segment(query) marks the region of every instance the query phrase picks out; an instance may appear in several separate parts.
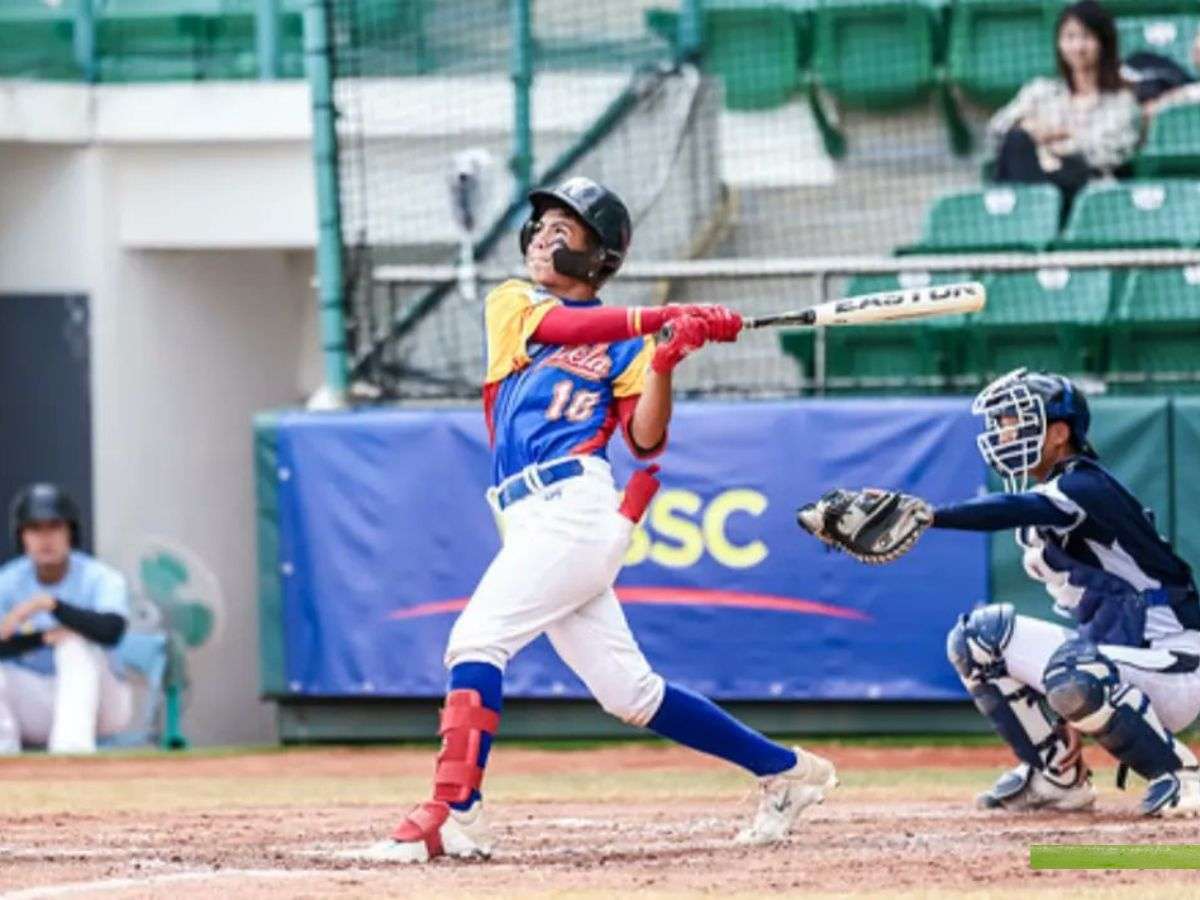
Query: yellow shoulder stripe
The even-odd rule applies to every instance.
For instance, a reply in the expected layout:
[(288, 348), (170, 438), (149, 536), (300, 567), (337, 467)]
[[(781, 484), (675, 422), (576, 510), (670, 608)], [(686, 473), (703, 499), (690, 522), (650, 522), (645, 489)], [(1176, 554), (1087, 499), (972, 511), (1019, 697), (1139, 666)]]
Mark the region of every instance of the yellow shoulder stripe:
[(643, 347), (613, 382), (613, 396), (619, 398), (640, 395), (644, 389), (645, 378), (649, 367), (649, 363), (656, 348), (652, 336), (643, 336)]
[(485, 302), (485, 323), (487, 354), (487, 368), (485, 384), (497, 382), (528, 365), (530, 359), (526, 350), (526, 344), (546, 314), (559, 303), (553, 298), (539, 299), (530, 283), (512, 278), (490, 292)]

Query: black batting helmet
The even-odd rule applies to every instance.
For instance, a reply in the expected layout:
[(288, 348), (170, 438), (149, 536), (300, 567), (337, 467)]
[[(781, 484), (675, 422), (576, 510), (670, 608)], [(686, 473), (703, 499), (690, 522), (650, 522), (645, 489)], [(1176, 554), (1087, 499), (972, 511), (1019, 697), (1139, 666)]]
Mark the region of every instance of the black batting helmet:
[(11, 532), (18, 554), (24, 553), (21, 537), (22, 529), (31, 524), (52, 521), (64, 521), (69, 525), (72, 547), (78, 547), (80, 536), (80, 517), (78, 508), (70, 496), (60, 487), (51, 483), (36, 483), (28, 486), (18, 493), (11, 506), (10, 513)]
[(527, 196), (534, 210), (521, 230), (519, 237), (520, 250), (524, 257), (533, 236), (537, 223), (547, 208), (558, 207), (570, 211), (584, 223), (596, 238), (598, 246), (592, 251), (584, 253), (559, 249), (553, 256), (555, 268), (561, 273), (587, 281), (597, 286), (618, 271), (623, 262), (631, 240), (632, 224), (627, 207), (614, 192), (586, 177), (576, 176), (551, 189), (536, 189)]

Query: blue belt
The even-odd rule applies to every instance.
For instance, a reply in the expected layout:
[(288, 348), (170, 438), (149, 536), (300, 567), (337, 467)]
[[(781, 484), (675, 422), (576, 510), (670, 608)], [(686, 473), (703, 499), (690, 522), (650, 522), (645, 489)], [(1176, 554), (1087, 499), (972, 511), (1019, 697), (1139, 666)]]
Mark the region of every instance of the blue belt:
[(584, 468), (579, 459), (569, 459), (534, 467), (528, 467), (520, 473), (505, 480), (498, 488), (496, 494), (497, 504), (501, 510), (529, 496), (537, 490), (547, 487), (562, 480), (583, 474)]
[(1143, 592), (1147, 607), (1162, 606), (1172, 606), (1177, 604), (1184, 603), (1193, 598), (1193, 591), (1189, 588), (1161, 587)]

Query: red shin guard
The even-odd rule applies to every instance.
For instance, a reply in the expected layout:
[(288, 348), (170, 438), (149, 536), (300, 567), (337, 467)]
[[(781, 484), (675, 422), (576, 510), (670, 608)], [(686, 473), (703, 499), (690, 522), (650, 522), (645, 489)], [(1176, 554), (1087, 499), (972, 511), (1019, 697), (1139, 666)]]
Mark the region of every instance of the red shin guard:
[(499, 724), (499, 714), (483, 706), (479, 692), (473, 689), (462, 688), (449, 691), (442, 711), (439, 732), (443, 743), (436, 764), (434, 799), (448, 803), (465, 803), (482, 782), (483, 770), (478, 764), (483, 734), (495, 735)]

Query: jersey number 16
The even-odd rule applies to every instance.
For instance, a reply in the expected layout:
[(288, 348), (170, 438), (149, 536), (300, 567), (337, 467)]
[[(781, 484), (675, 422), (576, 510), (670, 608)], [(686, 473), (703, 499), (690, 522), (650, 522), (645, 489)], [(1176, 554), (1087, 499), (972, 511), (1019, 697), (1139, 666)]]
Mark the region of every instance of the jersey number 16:
[(577, 423), (586, 422), (592, 417), (601, 398), (600, 392), (581, 388), (576, 390), (576, 383), (568, 378), (555, 383), (552, 393), (552, 398), (546, 412), (546, 419), (553, 422), (563, 418), (570, 422)]

